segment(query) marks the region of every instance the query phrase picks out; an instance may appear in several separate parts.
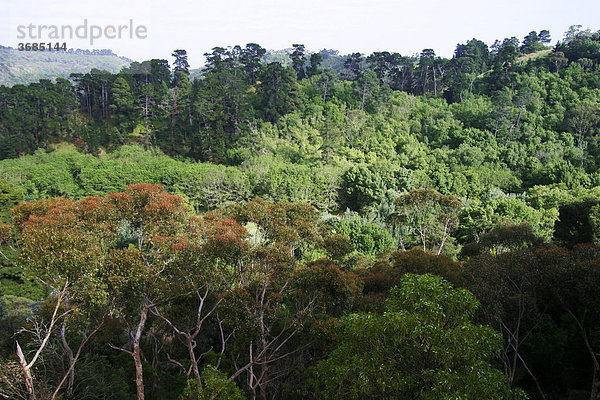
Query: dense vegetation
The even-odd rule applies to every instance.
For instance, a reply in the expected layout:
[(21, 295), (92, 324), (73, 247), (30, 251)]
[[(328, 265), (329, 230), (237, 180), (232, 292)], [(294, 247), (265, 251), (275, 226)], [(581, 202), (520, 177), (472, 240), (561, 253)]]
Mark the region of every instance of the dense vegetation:
[(309, 53), (298, 43), (288, 52), (268, 54), (259, 44), (212, 49), (204, 68), (191, 76), (185, 50), (175, 50), (173, 67), (165, 60), (134, 62), (117, 73), (95, 70), (62, 79), (0, 88), (0, 333), (0, 393), (9, 398), (64, 398), (239, 399), (304, 398), (519, 399), (600, 398), (600, 81), (600, 33), (571, 28), (553, 49), (547, 31), (497, 41), (490, 48), (477, 38), (457, 46), (453, 59), (440, 59), (430, 48), (411, 58), (388, 52), (342, 56), (331, 50)]

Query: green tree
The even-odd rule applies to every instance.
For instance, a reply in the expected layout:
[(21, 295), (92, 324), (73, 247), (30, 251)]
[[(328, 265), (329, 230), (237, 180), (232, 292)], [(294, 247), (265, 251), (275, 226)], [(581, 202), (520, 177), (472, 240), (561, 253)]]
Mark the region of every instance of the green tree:
[(522, 392), (508, 390), (501, 372), (493, 369), (489, 362), (501, 348), (501, 336), (490, 328), (473, 324), (471, 320), (479, 304), (474, 295), (466, 290), (454, 288), (441, 278), (430, 275), (419, 276), (408, 274), (402, 278), (401, 287), (392, 289), (386, 303), (386, 311), (383, 315), (371, 314), (355, 314), (342, 318), (340, 325), (341, 342), (328, 359), (319, 363), (313, 372), (321, 385), (316, 397), (328, 399), (340, 398), (359, 399), (404, 398), (419, 399), (462, 398), (488, 398), (503, 399), (526, 398)]
[(355, 81), (361, 77), (363, 69), (363, 66), (362, 66), (364, 59), (361, 53), (353, 53), (348, 56), (344, 63), (345, 75), (346, 79)]
[(255, 43), (248, 43), (242, 51), (240, 56), (240, 60), (244, 67), (246, 73), (248, 77), (248, 84), (255, 84), (261, 65), (262, 59), (266, 53), (266, 50), (261, 46)]
[(20, 202), (24, 199), (23, 193), (17, 189), (7, 181), (3, 179), (0, 179), (0, 222), (10, 223), (10, 210)]
[(306, 72), (307, 77), (309, 78), (316, 75), (320, 73), (320, 69), (319, 68), (323, 61), (323, 57), (321, 53), (313, 53), (310, 57), (310, 65), (307, 67)]
[(404, 248), (417, 244), (422, 246), (423, 250), (441, 254), (451, 238), (452, 233), (458, 225), (458, 216), (463, 204), (455, 195), (443, 195), (432, 189), (415, 189), (410, 192), (402, 195), (396, 199), (396, 212), (390, 216), (390, 223), (400, 225), (405, 228), (400, 238), (400, 245)]
[(182, 78), (183, 80), (183, 75), (189, 76), (189, 66), (187, 54), (187, 50), (178, 49), (173, 52), (171, 56), (175, 58), (173, 72), (173, 86), (178, 86)]
[(547, 45), (551, 40), (550, 32), (549, 31), (544, 29), (539, 32), (538, 37), (539, 41), (544, 44)]
[(359, 93), (361, 100), (361, 110), (364, 110), (368, 100), (373, 97), (379, 88), (378, 84), (378, 80), (377, 76), (375, 72), (367, 69), (357, 81), (357, 89)]
[(233, 382), (228, 380), (225, 373), (218, 371), (213, 365), (207, 365), (203, 370), (200, 377), (188, 380), (186, 387), (178, 400), (243, 400), (246, 398), (240, 388)]
[(259, 104), (266, 120), (275, 123), (283, 115), (288, 113), (294, 110), (298, 104), (297, 87), (297, 83), (294, 77), (294, 70), (290, 67), (284, 67), (278, 63), (270, 63), (264, 69), (260, 75), (260, 79), (261, 83), (257, 90), (259, 98)]
[(292, 66), (296, 73), (297, 80), (300, 80), (306, 77), (305, 66), (306, 61), (305, 50), (305, 46), (301, 44), (293, 44), (293, 51), (290, 55), (292, 62)]

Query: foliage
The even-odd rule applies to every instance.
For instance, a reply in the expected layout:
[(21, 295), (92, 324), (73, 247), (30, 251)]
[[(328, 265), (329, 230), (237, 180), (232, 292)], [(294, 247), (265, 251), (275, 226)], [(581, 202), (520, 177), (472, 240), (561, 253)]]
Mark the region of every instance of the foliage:
[(236, 386), (235, 382), (228, 381), (226, 375), (218, 370), (212, 365), (206, 365), (203, 370), (200, 378), (195, 378), (188, 381), (185, 389), (178, 399), (183, 400), (207, 400), (211, 399), (232, 400), (241, 400), (246, 399), (242, 391)]
[(488, 362), (500, 348), (499, 335), (490, 328), (476, 325), (470, 321), (479, 303), (471, 293), (463, 289), (455, 289), (441, 278), (430, 275), (417, 276), (408, 274), (403, 278), (400, 287), (392, 290), (386, 302), (386, 311), (383, 315), (365, 314), (353, 314), (342, 319), (341, 326), (341, 342), (328, 359), (318, 364), (314, 372), (322, 383), (322, 398), (405, 398), (508, 398), (523, 397), (520, 393), (507, 391), (501, 373), (491, 368)]

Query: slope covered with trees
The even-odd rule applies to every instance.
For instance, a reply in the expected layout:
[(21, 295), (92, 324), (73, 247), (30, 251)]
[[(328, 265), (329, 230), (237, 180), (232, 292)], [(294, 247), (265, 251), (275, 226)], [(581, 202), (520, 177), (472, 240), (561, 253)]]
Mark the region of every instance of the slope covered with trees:
[(50, 51), (21, 51), (8, 47), (0, 46), (0, 85), (11, 86), (18, 84), (28, 84), (36, 82), (41, 79), (47, 79), (68, 78), (71, 73), (87, 73), (94, 68), (116, 73), (123, 67), (128, 65), (132, 61), (116, 55), (109, 50), (99, 50), (90, 51), (86, 50)]
[(186, 50), (174, 50), (172, 66), (165, 60), (135, 61), (116, 74), (96, 69), (64, 79), (0, 88), (0, 352), (0, 394), (13, 398), (263, 399), (338, 398), (600, 399), (600, 171), (600, 33), (574, 27), (551, 49), (549, 31), (532, 32), (522, 39), (508, 38), (489, 46), (476, 38), (457, 46), (452, 59), (439, 58), (431, 48), (411, 57), (389, 52), (341, 56), (330, 49), (311, 54), (299, 43), (285, 52), (268, 52), (258, 44), (213, 48), (198, 79), (191, 79)]

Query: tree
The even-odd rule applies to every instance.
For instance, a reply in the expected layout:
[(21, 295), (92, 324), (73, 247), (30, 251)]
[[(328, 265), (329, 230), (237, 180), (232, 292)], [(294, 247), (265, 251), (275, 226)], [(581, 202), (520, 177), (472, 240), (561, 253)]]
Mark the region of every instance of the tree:
[(334, 232), (344, 235), (350, 238), (353, 247), (361, 254), (374, 256), (380, 254), (396, 245), (390, 232), (386, 230), (374, 223), (367, 222), (367, 220), (358, 216), (353, 215), (350, 213), (345, 213), (342, 219), (333, 223)]
[(493, 75), (489, 77), (494, 80), (496, 87), (509, 86), (513, 81), (516, 75), (515, 68), (515, 62), (519, 54), (519, 41), (515, 36), (510, 38), (505, 38), (501, 43), (497, 43), (492, 47), (493, 57)]
[(498, 238), (502, 245), (513, 248), (513, 252), (505, 252), (495, 256), (488, 253), (469, 259), (463, 272), (464, 281), (482, 303), (482, 309), (486, 322), (501, 332), (504, 339), (504, 344), (500, 357), (503, 364), (506, 381), (509, 388), (515, 387), (521, 370), (526, 372), (534, 383), (541, 399), (547, 398), (536, 374), (528, 363), (527, 354), (522, 350), (532, 346), (535, 339), (534, 334), (547, 316), (544, 312), (544, 304), (539, 297), (538, 290), (541, 282), (546, 282), (545, 274), (540, 271), (535, 251), (530, 248), (518, 248), (523, 242), (535, 240), (535, 236), (521, 225), (524, 234), (515, 230), (516, 227), (500, 227), (481, 238), (484, 246), (495, 239), (489, 236), (515, 235), (515, 237)]
[[(144, 396), (141, 343), (149, 312), (159, 302), (165, 302), (180, 293), (186, 284), (183, 266), (177, 262), (177, 254), (181, 246), (177, 245), (177, 234), (182, 232), (190, 223), (189, 211), (182, 198), (165, 193), (160, 185), (136, 184), (128, 187), (126, 193), (111, 193), (107, 198), (91, 197), (75, 202), (58, 199), (29, 204), (24, 202), (15, 212), (15, 220), (22, 226), (24, 246), (22, 256), (32, 270), (54, 288), (57, 300), (43, 344), (47, 342), (57, 321), (70, 312), (68, 308), (61, 315), (59, 306), (67, 300), (73, 305), (77, 299), (86, 308), (103, 308), (105, 313), (120, 321), (129, 339), (129, 346), (110, 346), (132, 356), (135, 368), (137, 398), (143, 400)], [(20, 355), (25, 372), (30, 369), (37, 356), (27, 364)]]
[(461, 251), (461, 256), (469, 256), (489, 253), (497, 255), (509, 251), (513, 251), (523, 247), (527, 247), (536, 246), (542, 244), (543, 240), (535, 234), (530, 223), (526, 222), (517, 225), (507, 222), (502, 222), (490, 231), (482, 234), (477, 241), (465, 245)]
[(524, 54), (528, 54), (544, 48), (538, 35), (537, 31), (532, 31), (524, 38), (521, 50)]
[(351, 311), (355, 299), (358, 298), (361, 292), (361, 286), (358, 277), (355, 273), (343, 271), (331, 261), (324, 258), (309, 262), (306, 266), (296, 269), (291, 280), (293, 302), (297, 304), (297, 307), (302, 307), (306, 304), (313, 304), (313, 312), (326, 314), (333, 317), (341, 317)]
[(590, 400), (600, 400), (600, 334), (600, 304), (597, 289), (600, 282), (600, 252), (598, 246), (584, 245), (576, 246), (571, 253), (561, 249), (550, 249), (540, 254), (540, 260), (539, 264), (547, 275), (548, 281), (540, 280), (540, 284), (550, 288), (551, 293), (574, 323), (587, 352), (592, 364)]
[(248, 77), (248, 83), (254, 85), (256, 82), (261, 65), (262, 59), (266, 53), (265, 49), (259, 45), (255, 43), (248, 43), (242, 51), (240, 56), (240, 60), (244, 67), (246, 73)]
[(175, 58), (173, 72), (173, 86), (178, 86), (180, 82), (184, 75), (189, 77), (189, 66), (187, 54), (186, 50), (179, 49), (174, 51), (171, 56)]
[(306, 58), (305, 53), (305, 46), (301, 44), (292, 44), (294, 50), (291, 54), (290, 57), (292, 61), (292, 66), (296, 73), (296, 76), (298, 80), (302, 79), (306, 76), (305, 67)]
[[(57, 327), (61, 325), (61, 336), (65, 350), (68, 354), (69, 368), (52, 396), (53, 400), (68, 376), (69, 383), (67, 393), (72, 389), (75, 363), (88, 339), (98, 331), (103, 323), (103, 318), (98, 316), (97, 304), (103, 296), (100, 280), (95, 273), (95, 261), (100, 252), (98, 238), (103, 237), (104, 232), (97, 230), (92, 234), (84, 228), (78, 218), (87, 211), (93, 214), (91, 209), (83, 210), (73, 201), (62, 199), (54, 199), (28, 203), (22, 203), (13, 210), (14, 219), (19, 228), (22, 244), (20, 255), (20, 262), (27, 275), (34, 276), (50, 289), (52, 294), (47, 300), (48, 311), (45, 320), (34, 334), (40, 339), (35, 343), (34, 356), (28, 361), (18, 341), (16, 343), (17, 355), (23, 371), (28, 398), (32, 400), (37, 399), (32, 371), (49, 342)], [(81, 342), (75, 356), (65, 338), (65, 327), (72, 321), (67, 319), (73, 314), (85, 316), (93, 324), (94, 318), (98, 318), (97, 325), (91, 329)]]
[(319, 67), (323, 61), (323, 57), (321, 53), (313, 53), (310, 57), (310, 65), (306, 70), (306, 76), (309, 78), (316, 75), (320, 73)]
[(373, 96), (376, 92), (378, 88), (378, 81), (377, 76), (375, 72), (367, 69), (357, 81), (357, 88), (359, 93), (361, 97), (361, 110), (364, 110), (367, 100)]
[(432, 49), (424, 49), (421, 53), (419, 58), (418, 71), (421, 89), (419, 93), (426, 94), (431, 92), (431, 84), (433, 84), (433, 91), (435, 97), (438, 93), (438, 86), (439, 82), (443, 77), (444, 71), (444, 65), (439, 58), (435, 55), (435, 51)]
[(361, 77), (363, 68), (362, 65), (364, 60), (361, 53), (353, 53), (348, 56), (344, 63), (346, 79), (355, 81)]
[(247, 377), (247, 384), (253, 400), (257, 399), (266, 400), (269, 396), (272, 383), (289, 373), (293, 365), (282, 366), (284, 361), (300, 349), (290, 347), (291, 341), (300, 331), (306, 319), (310, 316), (315, 301), (311, 298), (308, 303), (298, 304), (298, 309), (285, 301), (290, 291), (292, 274), (296, 262), (290, 255), (289, 248), (276, 243), (253, 248), (247, 264), (243, 265), (240, 270), (244, 286), (235, 291), (231, 291), (223, 303), (222, 313), (226, 316), (229, 328), (235, 330), (232, 346), (236, 349), (231, 354), (235, 372), (228, 378), (231, 382), (244, 373)]
[(272, 122), (276, 122), (281, 116), (294, 110), (298, 102), (297, 93), (297, 83), (294, 74), (294, 70), (290, 67), (284, 67), (278, 63), (269, 63), (261, 73), (259, 78), (261, 83), (257, 90), (259, 98), (260, 108), (264, 114), (266, 120)]
[(539, 32), (538, 37), (539, 41), (544, 44), (547, 45), (551, 40), (550, 32), (549, 31), (544, 29)]
[(400, 239), (402, 247), (412, 244), (420, 243), (424, 251), (430, 251), (440, 255), (458, 224), (458, 214), (462, 207), (460, 200), (452, 195), (443, 195), (432, 189), (414, 189), (409, 193), (401, 195), (396, 201), (396, 212), (390, 216), (390, 223), (400, 225), (406, 228)]
[(504, 384), (502, 374), (491, 368), (489, 362), (500, 348), (500, 336), (490, 328), (473, 324), (471, 320), (479, 304), (473, 294), (464, 289), (456, 289), (441, 278), (430, 275), (419, 276), (408, 274), (402, 278), (401, 287), (392, 289), (386, 303), (386, 311), (383, 315), (371, 314), (352, 314), (341, 319), (340, 326), (341, 342), (327, 360), (321, 361), (313, 371), (320, 384), (317, 390), (317, 397), (327, 399), (341, 398), (356, 399), (404, 398), (419, 399), (448, 398), (493, 398), (500, 399), (525, 398), (522, 392), (508, 390)]
[(566, 58), (564, 52), (558, 51), (554, 51), (549, 58), (549, 59), (554, 65), (555, 72), (560, 72), (560, 69), (568, 63), (568, 58)]
[(122, 77), (118, 77), (113, 83), (111, 91), (113, 102), (110, 106), (116, 116), (116, 124), (120, 126), (127, 134), (133, 131), (134, 123), (137, 123), (137, 119), (134, 94), (132, 92), (129, 83)]
[(390, 64), (391, 58), (391, 54), (386, 51), (382, 52), (375, 52), (368, 56), (366, 60), (369, 65), (370, 69), (376, 73), (380, 86), (385, 83), (389, 72), (392, 67)]
[(10, 215), (9, 211), (20, 202), (23, 201), (24, 196), (22, 192), (16, 189), (7, 181), (3, 179), (0, 179), (0, 222), (9, 223), (10, 221)]
[(600, 124), (600, 111), (598, 108), (591, 106), (578, 104), (569, 110), (568, 114), (568, 124), (569, 126), (577, 136), (578, 147), (583, 151), (585, 140), (590, 136), (594, 134)]
[(250, 102), (247, 93), (250, 87), (249, 78), (246, 71), (255, 75), (258, 61), (256, 58), (261, 49), (251, 48), (253, 53), (249, 54), (238, 45), (231, 48), (214, 47), (212, 53), (206, 53), (207, 61), (205, 75), (199, 86), (197, 104), (194, 109), (199, 123), (201, 132), (197, 133), (204, 159), (218, 160), (223, 158), (229, 146), (233, 145), (241, 136), (243, 127), (249, 117), (251, 110)]
[[(244, 282), (239, 279), (241, 266), (249, 256), (249, 243), (246, 239), (247, 235), (246, 229), (231, 219), (221, 219), (218, 215), (208, 214), (204, 221), (195, 221), (193, 228), (187, 235), (178, 237), (175, 244), (179, 249), (171, 262), (185, 267), (180, 270), (185, 275), (186, 287), (192, 296), (182, 295), (175, 301), (165, 304), (155, 304), (150, 311), (165, 322), (169, 328), (184, 341), (189, 359), (190, 365), (186, 373), (187, 379), (193, 374), (195, 379), (201, 378), (199, 365), (200, 361), (197, 347), (200, 342), (207, 342), (201, 336), (207, 322), (212, 318), (218, 326), (220, 351), (220, 357), (224, 354), (227, 340), (231, 336), (224, 333), (223, 322), (219, 317), (217, 310), (227, 292), (243, 287)], [(170, 361), (179, 366), (184, 365), (174, 360)], [(219, 358), (216, 366), (220, 364)]]
[(277, 244), (285, 246), (289, 249), (291, 255), (300, 258), (301, 253), (307, 249), (321, 246), (322, 241), (318, 227), (318, 213), (314, 207), (306, 203), (298, 203), (294, 204), (283, 201), (273, 202), (257, 198), (242, 205), (232, 205), (224, 210), (226, 215), (236, 219), (239, 223), (245, 225), (250, 222), (257, 226), (256, 240), (263, 244)]

